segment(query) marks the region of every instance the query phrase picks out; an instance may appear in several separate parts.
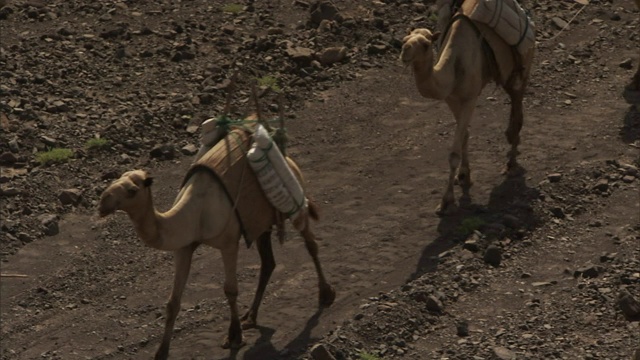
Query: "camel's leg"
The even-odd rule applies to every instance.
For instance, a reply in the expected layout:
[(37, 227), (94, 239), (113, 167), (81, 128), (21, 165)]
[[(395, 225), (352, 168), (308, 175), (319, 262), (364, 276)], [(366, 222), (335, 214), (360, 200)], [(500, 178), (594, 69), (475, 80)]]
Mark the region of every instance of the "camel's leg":
[(305, 241), (305, 245), (314, 262), (318, 278), (319, 294), (319, 305), (329, 307), (335, 300), (335, 291), (332, 286), (328, 284), (324, 275), (318, 256), (318, 246), (315, 240), (315, 235), (311, 232), (307, 218), (307, 223), (304, 229), (301, 233)]
[[(457, 172), (465, 175), (469, 178), (470, 172), (468, 161), (468, 156), (466, 153), (464, 144), (468, 136), (468, 128), (475, 106), (477, 98), (473, 98), (465, 101), (449, 100), (447, 102), (456, 119), (456, 127), (453, 144), (449, 156), (450, 172), (446, 190), (440, 203), (436, 209), (436, 214), (442, 216), (452, 213), (455, 209), (454, 185)], [(459, 169), (462, 159), (465, 159), (464, 167)]]
[(465, 189), (469, 189), (473, 184), (471, 178), (470, 166), (468, 154), (468, 147), (469, 131), (470, 130), (466, 129), (463, 141), (462, 150), (461, 162), (457, 172), (456, 183), (460, 185)]
[(242, 317), (242, 329), (254, 328), (257, 324), (257, 317), (259, 308), (267, 285), (274, 269), (276, 265), (273, 253), (271, 239), (271, 232), (265, 232), (257, 241), (257, 246), (261, 261), (261, 265), (259, 281), (253, 302), (250, 308)]
[(508, 91), (511, 99), (511, 109), (509, 125), (505, 133), (506, 136), (511, 148), (508, 154), (508, 159), (506, 173), (510, 175), (517, 175), (520, 171), (517, 161), (518, 149), (517, 149), (520, 142), (520, 135), (519, 135), (523, 125), (523, 96), (524, 90), (519, 90), (513, 89)]
[(185, 247), (174, 252), (175, 271), (173, 288), (168, 302), (166, 306), (167, 316), (165, 325), (165, 329), (161, 344), (155, 355), (155, 360), (168, 359), (169, 348), (175, 321), (180, 310), (181, 297), (186, 284), (190, 269), (193, 252), (197, 248), (197, 244)]
[(225, 276), (224, 287), (224, 291), (229, 303), (230, 309), (230, 325), (228, 330), (228, 334), (222, 345), (223, 348), (239, 348), (244, 345), (237, 303), (238, 292), (237, 273), (238, 241), (235, 241), (233, 245), (227, 248), (221, 250), (224, 267)]

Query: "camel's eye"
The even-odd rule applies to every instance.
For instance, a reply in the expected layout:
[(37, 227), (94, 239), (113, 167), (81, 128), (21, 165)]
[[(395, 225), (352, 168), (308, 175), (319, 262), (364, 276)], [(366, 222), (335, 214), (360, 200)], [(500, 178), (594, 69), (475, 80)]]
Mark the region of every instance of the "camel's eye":
[(135, 188), (131, 188), (127, 189), (127, 196), (130, 198), (134, 197), (136, 194), (138, 190), (137, 187)]

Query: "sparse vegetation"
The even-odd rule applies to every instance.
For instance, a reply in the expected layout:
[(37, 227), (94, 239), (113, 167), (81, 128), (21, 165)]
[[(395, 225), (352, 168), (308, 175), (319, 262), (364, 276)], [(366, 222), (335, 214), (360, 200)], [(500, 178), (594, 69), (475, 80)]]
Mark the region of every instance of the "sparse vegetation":
[(73, 156), (73, 152), (71, 149), (63, 148), (55, 148), (45, 152), (40, 152), (36, 153), (36, 159), (39, 163), (43, 164), (62, 163), (66, 162), (70, 158)]
[(477, 230), (487, 223), (481, 217), (469, 217), (464, 219), (463, 219), (460, 225), (457, 229), (457, 233), (462, 236), (470, 235), (473, 231)]
[(277, 92), (280, 91), (280, 87), (279, 87), (277, 78), (267, 75), (256, 79), (258, 83), (258, 86), (271, 88), (272, 90)]
[(226, 12), (236, 14), (242, 12), (244, 7), (240, 4), (232, 3), (230, 4), (228, 4), (223, 7), (223, 11)]
[(85, 143), (85, 148), (89, 149), (90, 150), (95, 149), (99, 149), (108, 147), (110, 143), (108, 140), (101, 138), (92, 138)]
[(366, 352), (360, 352), (359, 355), (361, 360), (379, 360), (381, 359), (377, 356)]

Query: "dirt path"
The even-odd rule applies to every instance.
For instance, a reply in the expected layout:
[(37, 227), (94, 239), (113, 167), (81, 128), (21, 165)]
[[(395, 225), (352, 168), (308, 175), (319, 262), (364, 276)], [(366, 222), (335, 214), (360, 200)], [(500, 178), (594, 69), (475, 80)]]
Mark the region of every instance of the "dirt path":
[[(450, 115), (441, 103), (421, 101), (409, 81), (397, 83), (393, 91), (383, 87), (395, 78), (410, 75), (398, 66), (382, 73), (370, 71), (359, 81), (325, 93), (325, 102), (310, 103), (291, 124), (292, 141), (291, 152), (305, 171), (312, 195), (322, 203), (323, 219), (315, 228), (321, 242), (321, 257), (325, 270), (339, 294), (333, 307), (316, 314), (315, 272), (302, 243), (294, 235), (282, 246), (275, 246), (277, 266), (259, 318), (261, 329), (246, 331), (247, 346), (234, 356), (247, 359), (261, 359), (294, 354), (358, 311), (359, 300), (400, 286), (416, 272), (422, 273), (430, 258), (454, 245), (443, 236), (461, 225), (454, 220), (442, 220), (433, 214), (446, 178), (446, 151), (450, 136)], [(128, 220), (123, 215), (103, 223), (85, 215), (71, 215), (61, 224), (62, 232), (52, 239), (27, 245), (13, 260), (3, 265), (3, 272), (27, 273), (30, 278), (2, 279), (2, 303), (3, 333), (10, 335), (2, 344), (21, 358), (34, 358), (44, 353), (61, 358), (130, 358), (133, 352), (143, 359), (154, 353), (163, 323), (159, 317), (170, 288), (171, 257), (142, 247), (128, 227)], [(601, 131), (624, 116), (616, 98), (595, 106), (552, 113), (528, 108), (521, 159), (528, 172), (522, 185), (526, 190), (550, 173), (579, 162), (604, 160), (621, 151), (630, 157), (635, 152), (615, 141), (615, 133)], [(229, 353), (218, 347), (227, 325), (227, 307), (222, 293), (220, 257), (214, 250), (202, 249), (196, 256), (172, 348), (172, 355), (194, 358), (225, 358)], [(498, 101), (482, 101), (471, 130), (470, 145), (474, 180), (473, 203), (490, 208), (497, 189), (506, 184), (499, 173), (504, 160), (506, 147), (502, 134), (508, 109), (502, 102), (503, 94), (494, 94)], [(188, 164), (183, 162), (154, 171), (160, 208), (167, 207)], [(248, 306), (257, 280), (258, 259), (254, 249), (241, 251), (240, 281), (241, 287), (240, 305)], [(53, 297), (53, 306), (45, 310), (29, 310), (40, 297)], [(552, 134), (564, 134), (570, 128), (572, 136), (562, 141), (547, 141)], [(352, 106), (366, 99), (368, 106)], [(85, 280), (93, 284), (81, 289)], [(593, 126), (580, 126), (589, 121)]]
[[(385, 58), (361, 69), (355, 60), (344, 77), (330, 77), (344, 70), (336, 65), (324, 75), (339, 85), (306, 86), (310, 97), (289, 122), (290, 151), (305, 173), (310, 194), (321, 204), (322, 220), (314, 226), (326, 275), (338, 292), (334, 306), (318, 313), (315, 269), (299, 237), (292, 233), (284, 246), (274, 245), (277, 264), (258, 319), (260, 328), (244, 332), (247, 345), (234, 354), (220, 348), (228, 323), (228, 308), (222, 289), (222, 268), (219, 254), (210, 248), (197, 250), (171, 348), (172, 358), (213, 359), (302, 359), (309, 346), (363, 312), (365, 302), (428, 272), (441, 279), (437, 256), (448, 249), (459, 249), (460, 233), (466, 233), (465, 219), (482, 217), (496, 231), (528, 236), (533, 247), (515, 244), (508, 267), (493, 271), (485, 265), (477, 267), (488, 279), (480, 289), (449, 310), (478, 321), (472, 331), (492, 331), (492, 317), (515, 311), (529, 299), (509, 293), (515, 285), (535, 293), (527, 286), (506, 281), (528, 271), (537, 278), (554, 278), (566, 262), (574, 266), (605, 252), (622, 251), (613, 241), (600, 242), (602, 237), (613, 238), (640, 224), (637, 176), (628, 183), (617, 180), (615, 197), (590, 199), (581, 218), (564, 222), (550, 217), (541, 192), (549, 173), (563, 173), (570, 183), (551, 200), (571, 205), (596, 178), (587, 172), (601, 169), (611, 160), (637, 165), (640, 115), (625, 104), (618, 93), (630, 73), (618, 66), (624, 57), (637, 62), (637, 53), (617, 31), (614, 37), (598, 18), (610, 10), (624, 15), (625, 30), (637, 39), (637, 20), (629, 19), (629, 1), (615, 0), (613, 5), (585, 10), (588, 17), (556, 42), (543, 42), (526, 99), (520, 161), (527, 171), (523, 178), (505, 179), (500, 173), (506, 160), (507, 144), (503, 134), (509, 110), (506, 94), (489, 86), (482, 95), (471, 128), (472, 205), (453, 217), (439, 218), (433, 213), (445, 187), (453, 125), (451, 114), (443, 103), (423, 100), (416, 92), (410, 71)], [(92, 203), (86, 207), (65, 208), (58, 235), (27, 242), (15, 255), (5, 257), (1, 273), (27, 276), (0, 278), (1, 359), (148, 359), (155, 353), (164, 324), (164, 305), (171, 288), (172, 256), (143, 247), (124, 214), (98, 220)], [(153, 172), (157, 207), (168, 209), (191, 159), (185, 156), (174, 160), (141, 162), (152, 141), (146, 138), (146, 130), (163, 141), (190, 142), (190, 135), (165, 136), (183, 100), (174, 101), (174, 94), (148, 94), (159, 123), (149, 122), (137, 104), (139, 84), (110, 78), (84, 102), (122, 110), (131, 118), (88, 107), (78, 111), (101, 114), (105, 117), (77, 116), (68, 122), (113, 137), (128, 129), (137, 129), (127, 141), (117, 142), (109, 156), (118, 157), (117, 169), (135, 164)], [(77, 180), (67, 177), (73, 166), (35, 172), (33, 179), (44, 179), (28, 207), (37, 214), (50, 211), (45, 203), (32, 205), (59, 188), (107, 181), (99, 178), (108, 170), (97, 155), (78, 159), (75, 166), (86, 167)], [(259, 262), (255, 249), (240, 250), (239, 279), (241, 313), (250, 304), (257, 281)], [(458, 338), (427, 327), (430, 335), (421, 334), (413, 350), (418, 358), (443, 357), (445, 347), (461, 346)], [(159, 60), (171, 32), (152, 22), (160, 35), (126, 43), (128, 47), (158, 48), (153, 69), (153, 91), (161, 91), (166, 63)], [(556, 288), (542, 291), (540, 297), (568, 307), (581, 288), (564, 278)], [(222, 73), (205, 60), (190, 73), (189, 63), (171, 64), (175, 78)], [(544, 9), (539, 9), (542, 30), (549, 31), (551, 15), (573, 14), (575, 8), (544, 1)], [(627, 335), (638, 327), (621, 322), (607, 332), (626, 346), (638, 338)], [(392, 28), (399, 28), (413, 12), (396, 5), (386, 13)], [(277, 17), (292, 25), (302, 9), (279, 3)], [(364, 20), (352, 30), (359, 35), (381, 36), (379, 29)], [(567, 331), (577, 338), (590, 335), (587, 320)], [(54, 126), (26, 123), (25, 138), (42, 138), (34, 129)], [(371, 3), (353, 2), (357, 16), (368, 16)], [(218, 40), (201, 46), (228, 50), (235, 43)], [(96, 42), (98, 51), (112, 51), (118, 43)], [(533, 316), (525, 312), (514, 317), (515, 328)], [(179, 83), (195, 93), (203, 80)], [(194, 110), (194, 118), (215, 110), (214, 105)], [(116, 62), (114, 74), (128, 74), (131, 70)], [(633, 257), (633, 242), (627, 241), (623, 256)], [(118, 86), (124, 85), (136, 91), (120, 96)], [(589, 226), (595, 218), (605, 224), (593, 231)], [(200, 12), (184, 6), (182, 16)], [(213, 13), (231, 24), (233, 16)], [(450, 325), (456, 320), (448, 317), (438, 330)], [(90, 14), (108, 10), (83, 7)], [(119, 124), (120, 118), (142, 121)], [(548, 244), (548, 235), (563, 241)], [(10, 120), (22, 121), (17, 111)], [(577, 350), (567, 356), (586, 356)], [(568, 310), (579, 313), (579, 304)], [(28, 41), (19, 45), (30, 50)], [(375, 333), (385, 335), (384, 326)]]

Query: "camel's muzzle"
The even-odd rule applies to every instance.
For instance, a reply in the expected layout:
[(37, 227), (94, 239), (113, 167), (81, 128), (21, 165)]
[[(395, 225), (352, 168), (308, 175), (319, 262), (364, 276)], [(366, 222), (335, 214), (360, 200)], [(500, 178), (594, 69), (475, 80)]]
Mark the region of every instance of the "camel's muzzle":
[(116, 209), (114, 207), (108, 206), (104, 204), (101, 204), (98, 210), (99, 214), (100, 217), (104, 217), (106, 216), (114, 213)]

